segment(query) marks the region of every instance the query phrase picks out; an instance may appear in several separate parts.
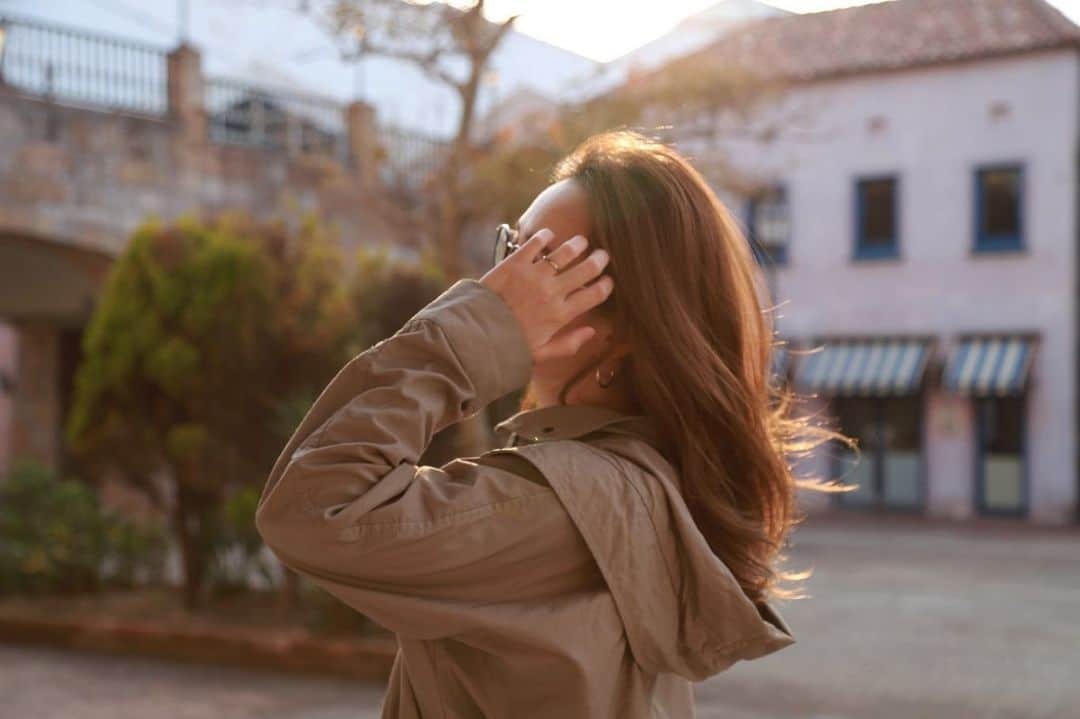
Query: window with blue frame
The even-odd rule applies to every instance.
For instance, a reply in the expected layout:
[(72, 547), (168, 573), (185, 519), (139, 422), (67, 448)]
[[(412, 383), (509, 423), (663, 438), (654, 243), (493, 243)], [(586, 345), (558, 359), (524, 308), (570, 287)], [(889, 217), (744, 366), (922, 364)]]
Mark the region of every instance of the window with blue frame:
[(789, 205), (785, 186), (777, 185), (767, 188), (750, 199), (747, 206), (747, 224), (750, 242), (757, 260), (761, 264), (785, 265), (788, 260), (788, 249), (791, 225)]
[(859, 178), (856, 182), (856, 195), (855, 230), (856, 242), (854, 255), (856, 259), (898, 256), (898, 204), (897, 199), (898, 183), (896, 177)]
[(1023, 171), (1020, 165), (998, 165), (978, 168), (975, 175), (976, 186), (975, 191), (975, 251), (1002, 251), (1023, 249)]

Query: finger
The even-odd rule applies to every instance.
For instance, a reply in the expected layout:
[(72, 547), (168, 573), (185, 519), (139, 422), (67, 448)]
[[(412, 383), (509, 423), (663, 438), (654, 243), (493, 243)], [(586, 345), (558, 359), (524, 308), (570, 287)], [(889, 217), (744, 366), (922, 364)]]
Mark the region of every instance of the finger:
[(553, 359), (558, 359), (572, 356), (578, 353), (589, 340), (596, 335), (597, 331), (593, 326), (583, 326), (565, 334), (561, 337), (557, 336), (547, 343), (536, 352), (535, 362), (541, 362)]
[(515, 261), (522, 263), (529, 263), (534, 262), (545, 252), (547, 247), (555, 238), (554, 232), (547, 228), (542, 228), (532, 235), (520, 248), (510, 255), (508, 259), (519, 258)]
[(559, 284), (569, 293), (582, 287), (601, 274), (608, 263), (610, 258), (607, 252), (600, 248), (598, 248), (586, 256), (583, 260), (564, 272), (558, 275)]
[(566, 309), (570, 317), (570, 321), (605, 301), (614, 288), (614, 279), (609, 275), (604, 275), (592, 283), (571, 293), (566, 300)]
[(560, 274), (567, 271), (573, 261), (580, 256), (588, 247), (588, 241), (583, 235), (576, 235), (571, 238), (554, 249), (548, 256), (557, 263), (562, 270)]

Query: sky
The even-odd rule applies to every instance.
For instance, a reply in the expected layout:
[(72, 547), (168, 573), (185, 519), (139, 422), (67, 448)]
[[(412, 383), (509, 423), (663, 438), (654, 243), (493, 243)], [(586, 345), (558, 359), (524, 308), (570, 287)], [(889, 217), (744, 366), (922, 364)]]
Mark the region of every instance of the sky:
[[(487, 0), (489, 16), (495, 21), (519, 13), (517, 28), (524, 33), (551, 44), (601, 62), (616, 58), (664, 34), (684, 18), (716, 4), (720, 0)], [(60, 15), (83, 21), (88, 13), (132, 21), (144, 28), (149, 27), (165, 31), (176, 29), (176, 13), (162, 10), (182, 5), (182, 0), (157, 0), (149, 4), (136, 0), (0, 0), (0, 11), (7, 7), (36, 16), (36, 9), (55, 11), (64, 8)], [(793, 12), (814, 12), (870, 3), (878, 0), (766, 0), (769, 4)], [(216, 7), (223, 9), (234, 3), (240, 9), (291, 5), (299, 0), (217, 0)], [(1080, 0), (1048, 0), (1076, 22), (1080, 25)]]
[[(715, 4), (716, 0), (579, 0), (488, 0), (489, 15), (493, 20), (519, 13), (518, 29), (537, 38), (596, 60), (605, 61), (615, 58), (661, 35), (684, 18)], [(794, 12), (814, 12), (856, 5), (868, 4), (867, 0), (774, 0), (768, 4)], [(1080, 0), (1050, 0), (1051, 4), (1057, 7), (1075, 22), (1080, 23)], [(611, 27), (611, 18), (616, 18), (615, 27)]]
[[(291, 88), (342, 103), (361, 98), (376, 106), (383, 122), (437, 136), (449, 136), (454, 130), (456, 96), (446, 87), (435, 84), (413, 68), (381, 58), (371, 58), (360, 67), (342, 64), (321, 31), (311, 23), (298, 23), (295, 10), (300, 0), (0, 0), (0, 14), (28, 17), (149, 42), (158, 47), (171, 47), (181, 38), (177, 9), (188, 4), (190, 35), (203, 52), (203, 72), (209, 77), (229, 77), (241, 82)], [(568, 97), (586, 86), (574, 79), (595, 72), (593, 62), (612, 60), (663, 35), (682, 20), (722, 0), (488, 0), (488, 13), (494, 20), (512, 13), (520, 14), (517, 34), (503, 48), (514, 47), (495, 59), (497, 83), (485, 89), (484, 107), (525, 86), (554, 97)], [(794, 12), (813, 12), (867, 3), (872, 0), (771, 0), (772, 5)], [(1073, 20), (1080, 24), (1080, 0), (1049, 0)], [(553, 52), (544, 43), (564, 48), (570, 52)], [(739, 6), (756, 0), (723, 0)]]

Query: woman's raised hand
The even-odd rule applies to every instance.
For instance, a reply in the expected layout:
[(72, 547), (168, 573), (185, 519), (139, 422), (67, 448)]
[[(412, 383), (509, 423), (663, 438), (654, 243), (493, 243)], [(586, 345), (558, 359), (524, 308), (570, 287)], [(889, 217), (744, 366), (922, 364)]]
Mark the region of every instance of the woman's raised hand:
[(516, 250), (485, 274), (480, 280), (501, 297), (511, 309), (524, 329), (535, 363), (574, 355), (597, 331), (591, 326), (581, 326), (567, 332), (561, 332), (567, 325), (584, 313), (606, 300), (613, 288), (614, 279), (608, 274), (593, 282), (602, 273), (610, 258), (603, 249), (596, 249), (572, 266), (588, 247), (588, 239), (578, 234), (546, 255), (559, 267), (559, 272), (542, 256), (555, 238), (554, 233), (546, 228), (538, 231)]

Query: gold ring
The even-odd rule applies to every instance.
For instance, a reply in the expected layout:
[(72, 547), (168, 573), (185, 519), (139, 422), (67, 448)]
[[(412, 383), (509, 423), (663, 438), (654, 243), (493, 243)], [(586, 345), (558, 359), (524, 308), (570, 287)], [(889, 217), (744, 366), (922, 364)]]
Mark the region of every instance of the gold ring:
[(550, 264), (555, 270), (556, 274), (560, 273), (560, 267), (547, 255), (542, 255), (542, 259)]

